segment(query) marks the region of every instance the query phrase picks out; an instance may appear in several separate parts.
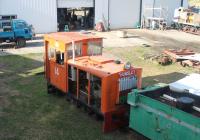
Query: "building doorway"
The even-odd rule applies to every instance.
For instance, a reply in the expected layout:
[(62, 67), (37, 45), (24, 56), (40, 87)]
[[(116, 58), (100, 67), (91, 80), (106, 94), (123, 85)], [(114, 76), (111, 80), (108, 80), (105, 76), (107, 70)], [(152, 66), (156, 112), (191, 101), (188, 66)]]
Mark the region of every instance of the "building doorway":
[(89, 7), (91, 8), (58, 8), (57, 11), (57, 19), (58, 31), (62, 32), (63, 31), (69, 31), (82, 30), (93, 29), (94, 25), (94, 8), (92, 7), (93, 8)]

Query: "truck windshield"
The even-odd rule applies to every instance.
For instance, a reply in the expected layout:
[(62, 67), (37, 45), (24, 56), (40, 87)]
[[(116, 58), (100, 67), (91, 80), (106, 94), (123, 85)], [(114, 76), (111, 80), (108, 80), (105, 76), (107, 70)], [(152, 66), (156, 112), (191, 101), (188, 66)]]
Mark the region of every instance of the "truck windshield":
[(102, 48), (102, 42), (100, 41), (92, 41), (88, 42), (88, 54), (89, 56), (96, 55), (101, 55), (102, 54), (102, 50), (103, 46)]
[(16, 25), (16, 29), (22, 29), (27, 27), (27, 23), (23, 21), (19, 21), (21, 22), (16, 22), (15, 27)]

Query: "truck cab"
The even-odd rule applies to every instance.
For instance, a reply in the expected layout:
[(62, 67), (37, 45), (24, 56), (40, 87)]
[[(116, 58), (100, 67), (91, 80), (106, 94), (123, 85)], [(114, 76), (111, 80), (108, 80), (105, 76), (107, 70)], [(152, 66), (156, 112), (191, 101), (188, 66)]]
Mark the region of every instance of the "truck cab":
[(26, 46), (26, 42), (27, 40), (31, 40), (34, 36), (34, 30), (32, 26), (33, 25), (28, 25), (26, 21), (18, 19), (14, 19), (10, 20), (0, 20), (0, 42), (16, 42), (16, 45), (19, 47), (24, 47)]

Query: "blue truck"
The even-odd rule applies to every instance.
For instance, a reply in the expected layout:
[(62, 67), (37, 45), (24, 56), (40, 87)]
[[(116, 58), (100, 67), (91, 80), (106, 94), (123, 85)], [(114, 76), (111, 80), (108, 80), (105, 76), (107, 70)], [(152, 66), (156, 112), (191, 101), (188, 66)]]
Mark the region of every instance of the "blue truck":
[(27, 40), (31, 40), (35, 35), (34, 30), (32, 26), (33, 25), (28, 25), (26, 21), (18, 19), (10, 19), (8, 20), (0, 20), (0, 44), (5, 42), (6, 43), (14, 42), (16, 47), (24, 47), (26, 46), (26, 42)]

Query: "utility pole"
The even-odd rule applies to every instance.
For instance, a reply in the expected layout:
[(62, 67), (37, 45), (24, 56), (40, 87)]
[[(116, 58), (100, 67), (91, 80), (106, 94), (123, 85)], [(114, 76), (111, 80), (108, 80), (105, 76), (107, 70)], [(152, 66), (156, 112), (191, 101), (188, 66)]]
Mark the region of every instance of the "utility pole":
[(181, 7), (183, 7), (183, 4), (184, 0), (181, 0)]

